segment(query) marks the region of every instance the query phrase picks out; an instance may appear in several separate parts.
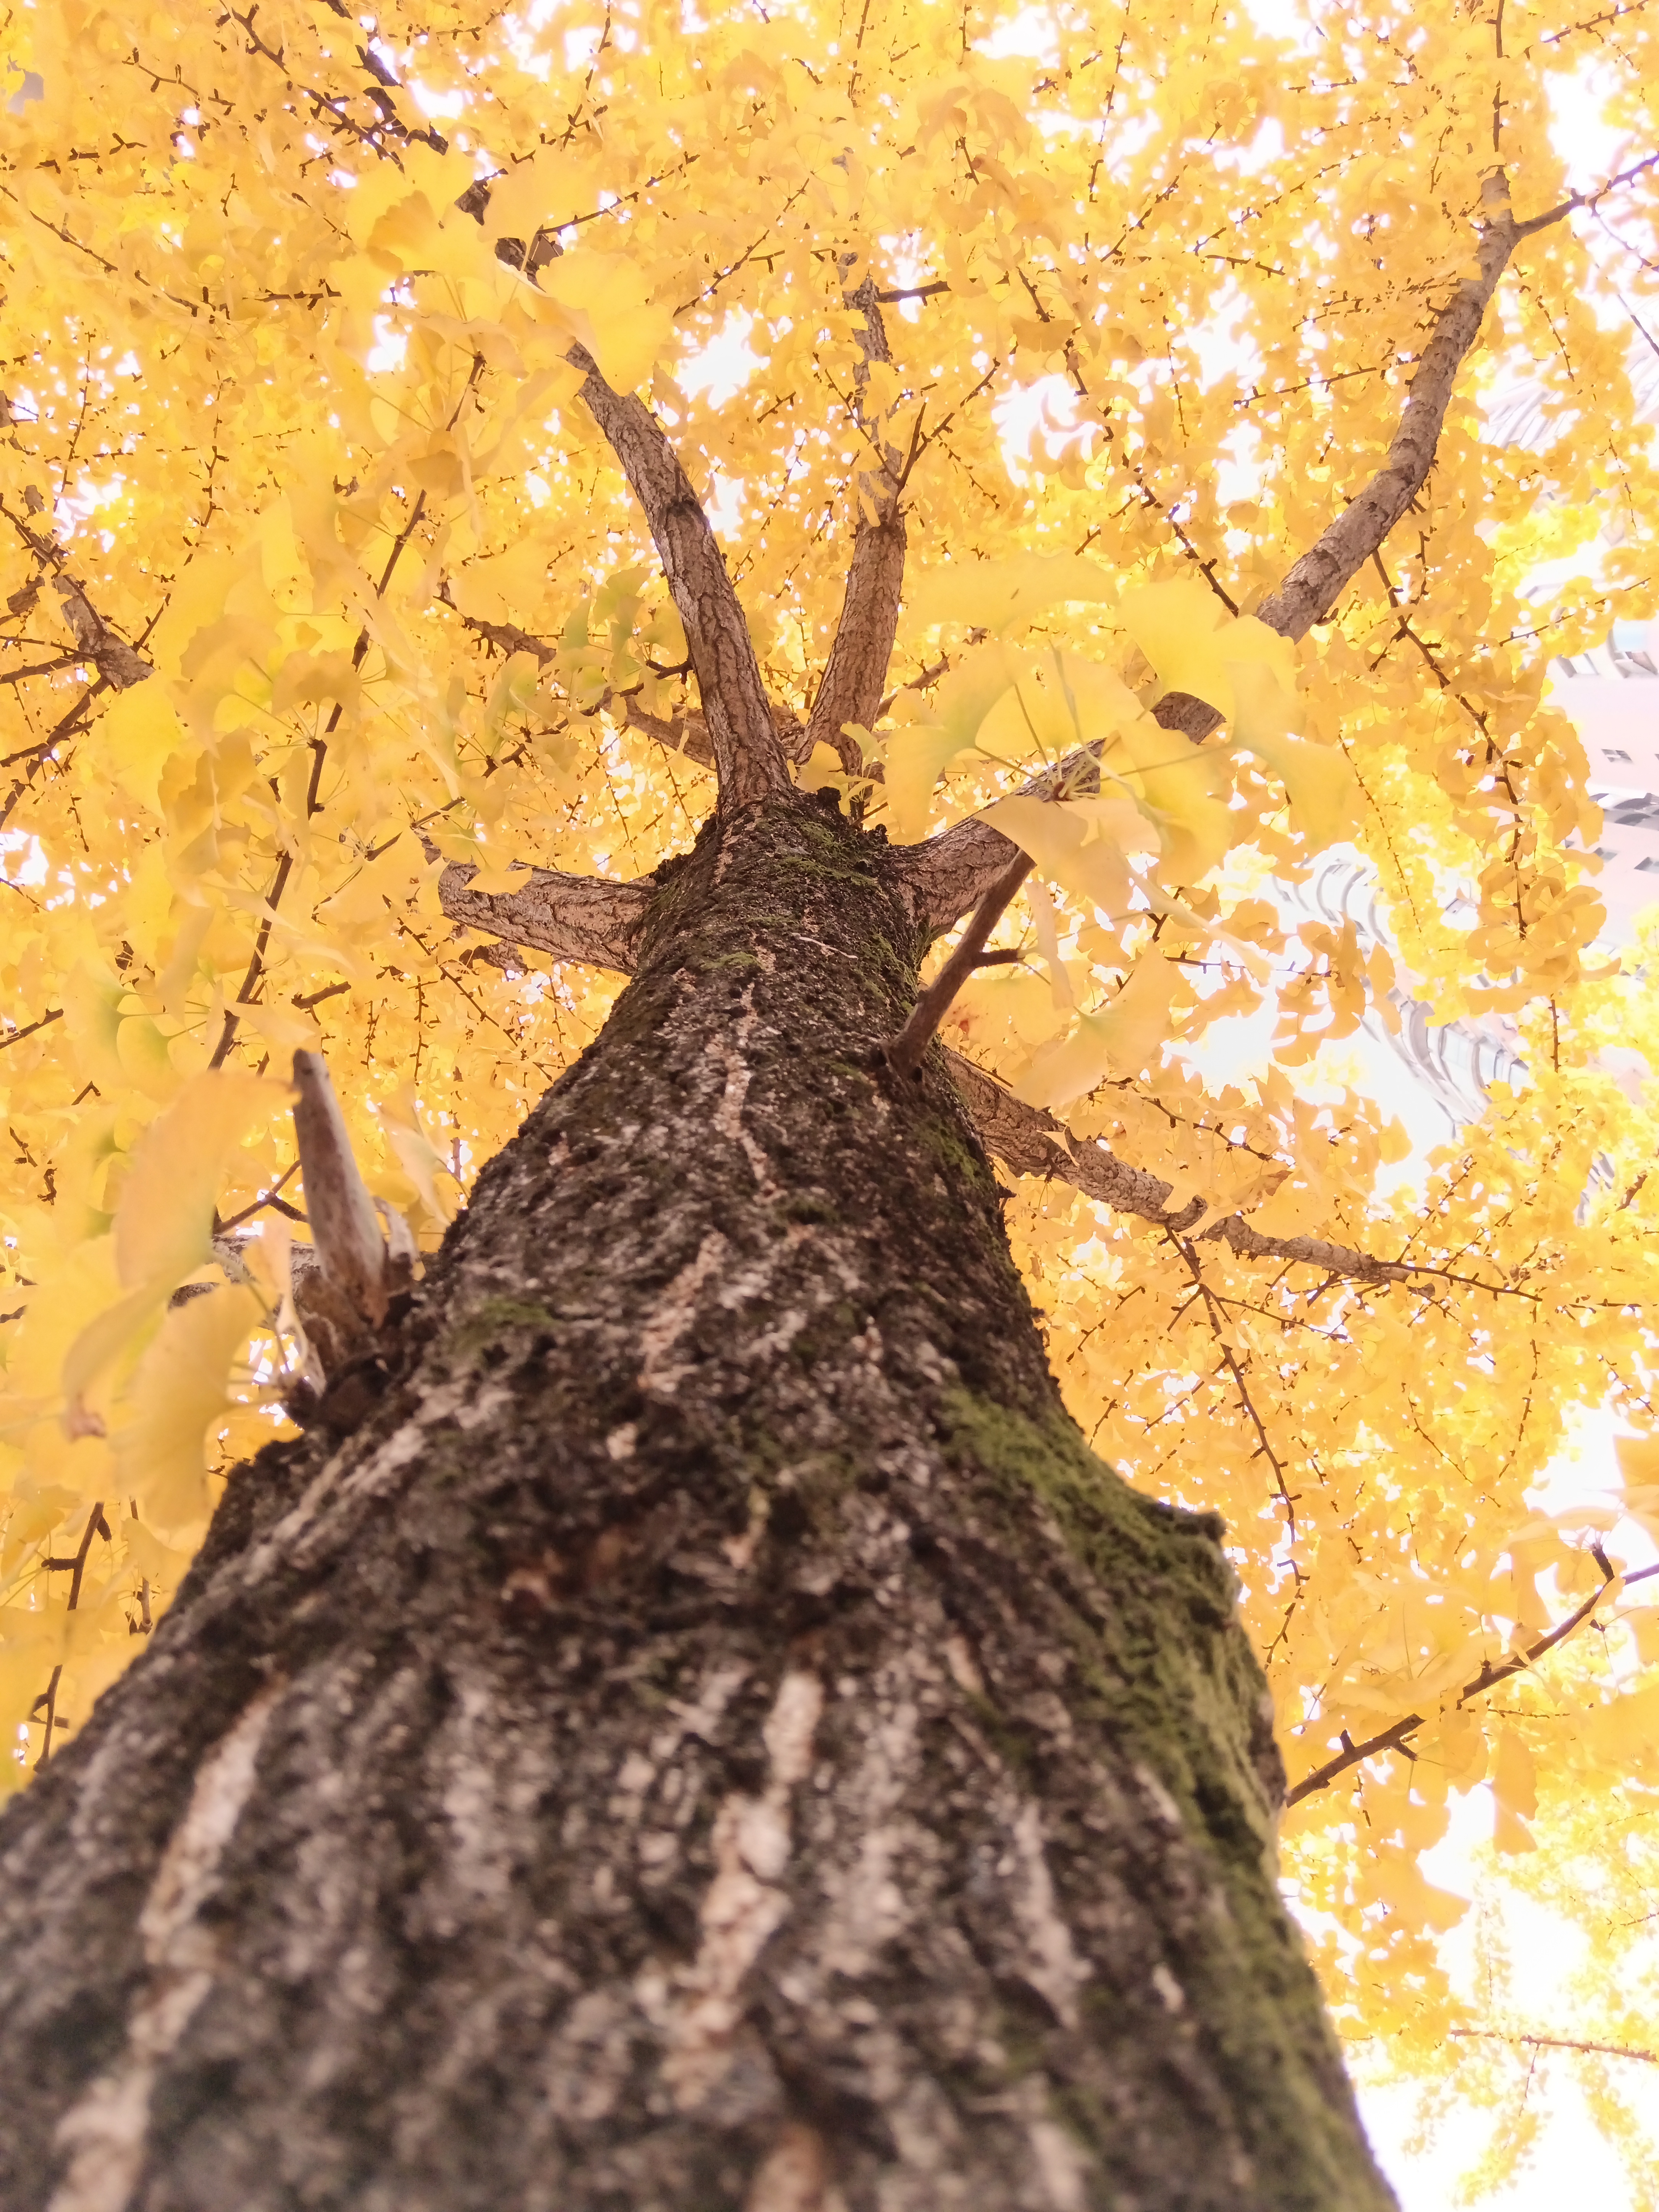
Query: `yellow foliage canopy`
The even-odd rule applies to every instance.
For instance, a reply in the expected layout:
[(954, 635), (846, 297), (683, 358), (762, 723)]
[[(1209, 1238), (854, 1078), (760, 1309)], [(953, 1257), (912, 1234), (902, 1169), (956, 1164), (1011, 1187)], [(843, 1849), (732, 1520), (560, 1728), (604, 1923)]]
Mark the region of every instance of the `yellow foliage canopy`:
[[(227, 1230), (302, 1213), (282, 1073), (295, 1048), (325, 1051), (370, 1189), (436, 1240), (472, 1176), (606, 1017), (615, 975), (453, 921), (440, 884), (461, 862), (479, 899), (511, 896), (526, 866), (621, 881), (684, 849), (713, 800), (708, 734), (647, 528), (580, 390), (586, 361), (651, 403), (719, 527), (793, 770), (908, 842), (986, 809), (1038, 869), (945, 1037), (1017, 1091), (1166, 1186), (1180, 1231), (1032, 1181), (1010, 1212), (1073, 1407), (1100, 1451), (1152, 1491), (1224, 1513), (1298, 1796), (1285, 1851), (1348, 2027), (1440, 2054), (1460, 2011), (1437, 1958), (1449, 1907), (1418, 1870), (1456, 1791), (1492, 1777), (1501, 1851), (1578, 1849), (1567, 1808), (1652, 1803), (1659, 1651), (1618, 1542), (1638, 1523), (1541, 1516), (1529, 1498), (1582, 1406), (1653, 1425), (1655, 1115), (1609, 1072), (1608, 1046), (1659, 1054), (1644, 957), (1601, 960), (1586, 760), (1568, 722), (1539, 703), (1548, 657), (1595, 639), (1652, 580), (1654, 495), (1615, 294), (1641, 295), (1652, 259), (1656, 65), (1649, 17), (1544, 0), (1492, 21), (1444, 0), (1409, 17), (1306, 0), (1279, 30), (1237, 9), (1192, 29), (1131, 7), (708, 10), (382, 9), (372, 27), (331, 0), (168, 13), (64, 0), (8, 15), (0, 118), (0, 1217), (4, 1225), (0, 1714), (15, 1783), (138, 1645), (198, 1540), (216, 1468), (270, 1431), (286, 1266), (273, 1237), (246, 1247), (237, 1283), (169, 1306)], [(1401, 1148), (1340, 1051), (1395, 971), (1350, 926), (1293, 927), (1267, 889), (1346, 837), (1371, 862), (1412, 993), (1441, 1019), (1512, 1018), (1528, 1081), (1402, 1182), (1382, 1175)], [(1379, 465), (1500, 207), (1516, 241), (1409, 512), (1310, 628), (1256, 613)], [(871, 725), (803, 735), (835, 629), (851, 546), (902, 481), (909, 563), (885, 697)], [(1579, 208), (1550, 131), (1551, 101), (1594, 59), (1617, 186)], [(1420, 1266), (1409, 1280), (1256, 1257), (1200, 1231), (1227, 1219)], [(1273, 1000), (1279, 1032), (1249, 1079), (1206, 1079), (1206, 1034)], [(1541, 393), (1542, 443), (1504, 450), (1483, 428), (1482, 392), (1521, 367)], [(1617, 506), (1599, 580), (1531, 589)], [(1171, 690), (1225, 721), (1199, 747), (1150, 712)]]

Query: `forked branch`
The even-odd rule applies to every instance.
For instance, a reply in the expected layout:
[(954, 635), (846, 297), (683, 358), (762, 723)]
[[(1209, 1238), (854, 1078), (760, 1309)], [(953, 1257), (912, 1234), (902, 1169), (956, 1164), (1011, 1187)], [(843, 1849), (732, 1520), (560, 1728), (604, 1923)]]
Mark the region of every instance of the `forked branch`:
[(579, 394), (609, 442), (644, 513), (686, 636), (725, 809), (743, 807), (788, 786), (788, 774), (745, 618), (708, 517), (662, 427), (637, 396), (617, 392), (585, 349), (575, 344), (568, 356), (586, 378)]
[(891, 356), (874, 281), (868, 276), (846, 297), (860, 315), (854, 405), (860, 428), (876, 446), (882, 465), (859, 476), (853, 489), (860, 511), (837, 630), (806, 727), (804, 752), (821, 741), (836, 752), (848, 773), (856, 773), (863, 762), (857, 742), (844, 733), (848, 722), (869, 728), (878, 718), (896, 634), (904, 574), (906, 532), (900, 497), (904, 457), (881, 439), (881, 423), (870, 416), (866, 405), (872, 362), (890, 363)]

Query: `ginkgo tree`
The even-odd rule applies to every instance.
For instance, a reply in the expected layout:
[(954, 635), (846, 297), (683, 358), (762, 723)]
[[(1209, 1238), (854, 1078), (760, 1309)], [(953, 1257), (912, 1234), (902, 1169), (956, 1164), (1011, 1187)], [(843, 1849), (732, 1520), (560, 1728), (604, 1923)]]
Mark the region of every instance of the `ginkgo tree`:
[[(1547, 667), (1651, 589), (1653, 481), (1626, 365), (1655, 253), (1656, 58), (1643, 4), (1224, 12), (1192, 27), (1123, 6), (354, 10), (341, 0), (154, 15), (62, 0), (7, 15), (0, 160), (5, 1322), (0, 1698), (15, 1802), (0, 1829), (0, 2193), (9, 2207), (616, 2205), (1354, 2207), (1383, 2204), (1304, 1946), (1344, 2032), (1495, 2094), (1544, 2032), (1452, 1985), (1439, 1940), (1462, 1908), (1421, 1871), (1456, 1794), (1491, 1781), (1497, 1850), (1557, 1899), (1597, 1838), (1639, 1832), (1659, 1783), (1659, 1648), (1637, 1545), (1659, 1508), (1639, 1439), (1620, 1504), (1551, 1516), (1530, 1498), (1583, 1407), (1652, 1426), (1654, 1114), (1605, 1052), (1659, 1054), (1644, 966), (1604, 957), (1583, 750), (1541, 696)], [(1514, 1024), (1528, 1079), (1427, 1164), (1357, 1085), (1344, 1042), (1413, 996), (1441, 1018)], [(1295, 915), (1285, 889), (1347, 842), (1375, 865), (1395, 948)], [(1543, 442), (1504, 451), (1482, 435), (1482, 396), (1520, 364), (1542, 391)], [(1563, 170), (1552, 105), (1592, 91), (1607, 155), (1588, 181)], [(1277, 1027), (1249, 1079), (1215, 1076), (1217, 1024), (1261, 1012)], [(1574, 2051), (1651, 2059), (1599, 1984)], [(1596, 580), (1536, 592), (1608, 519)]]

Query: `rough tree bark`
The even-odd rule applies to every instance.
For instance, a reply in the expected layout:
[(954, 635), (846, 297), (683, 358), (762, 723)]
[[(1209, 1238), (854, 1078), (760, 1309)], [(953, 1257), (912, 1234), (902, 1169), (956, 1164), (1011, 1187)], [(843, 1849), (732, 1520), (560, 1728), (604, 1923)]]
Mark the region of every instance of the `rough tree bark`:
[(1316, 1991), (1273, 1887), (1271, 1838), (1282, 1779), (1260, 1674), (1237, 1622), (1217, 1526), (1142, 1498), (1092, 1457), (1062, 1409), (1001, 1230), (996, 1188), (939, 1054), (901, 1083), (879, 1051), (912, 1002), (920, 944), (892, 854), (815, 800), (781, 792), (718, 818), (654, 890), (635, 976), (600, 1040), (534, 1110), (365, 1367), (337, 1382), (319, 1426), (235, 1474), (202, 1557), (147, 1653), (0, 1826), (0, 2203), (58, 2212), (748, 2207), (1374, 2208), (1390, 2201), (1370, 2166)]

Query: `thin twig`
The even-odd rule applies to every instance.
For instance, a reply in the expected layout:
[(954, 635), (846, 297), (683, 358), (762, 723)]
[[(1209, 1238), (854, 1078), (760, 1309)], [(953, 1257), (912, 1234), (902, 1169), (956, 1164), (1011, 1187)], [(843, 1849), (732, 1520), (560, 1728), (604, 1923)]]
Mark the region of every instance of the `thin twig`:
[[(72, 1577), (66, 1610), (72, 1612), (77, 1609), (86, 1563), (94, 1534), (101, 1533), (106, 1542), (112, 1540), (100, 1500), (94, 1502), (76, 1553), (65, 1557), (48, 1556), (44, 1563), (46, 1571), (70, 1571)], [(45, 1765), (49, 1755), (56, 1719), (56, 1698), (63, 1670), (62, 1661), (54, 1667), (46, 1691), (38, 1698), (31, 1710), (30, 1718), (45, 1707), (43, 1748), (36, 1763), (37, 1771)]]
[(902, 1029), (884, 1045), (889, 1063), (902, 1079), (918, 1074), (923, 1055), (952, 1002), (975, 968), (984, 963), (984, 950), (988, 936), (1032, 868), (1030, 857), (1020, 851), (1013, 862), (983, 896), (957, 944), (936, 977), (919, 998)]
[(36, 1020), (0, 1038), (0, 1050), (6, 1048), (62, 1018), (64, 1010), (55, 1008)]
[(1629, 2045), (1525, 2033), (1496, 2030), (1451, 2028), (1446, 2031), (1449, 2039), (1498, 2041), (1533, 2050), (1559, 2050), (1589, 2055), (1617, 2057), (1659, 2066), (1659, 2052)]
[(266, 1207), (270, 1206), (294, 1219), (304, 1218), (298, 1210), (281, 1201), (277, 1195), (284, 1186), (298, 1170), (300, 1164), (297, 1158), (268, 1189), (233, 1216), (222, 1219), (215, 1213), (213, 1232), (216, 1237), (225, 1235)]
[[(1604, 1578), (1601, 1586), (1552, 1631), (1505, 1662), (1484, 1663), (1478, 1674), (1462, 1689), (1452, 1710), (1458, 1709), (1532, 1665), (1578, 1628), (1603, 1601), (1615, 1581), (1629, 1588), (1659, 1574), (1659, 1565), (1649, 1566), (1620, 1577), (1598, 1553)], [(1370, 1738), (1356, 1745), (1345, 1729), (1340, 1735), (1343, 1750), (1304, 1777), (1286, 1793), (1287, 1808), (1331, 1784), (1343, 1772), (1370, 1758), (1405, 1747), (1407, 1738), (1426, 1724), (1430, 1717), (1413, 1712)]]

